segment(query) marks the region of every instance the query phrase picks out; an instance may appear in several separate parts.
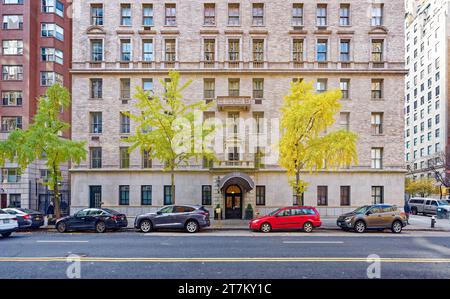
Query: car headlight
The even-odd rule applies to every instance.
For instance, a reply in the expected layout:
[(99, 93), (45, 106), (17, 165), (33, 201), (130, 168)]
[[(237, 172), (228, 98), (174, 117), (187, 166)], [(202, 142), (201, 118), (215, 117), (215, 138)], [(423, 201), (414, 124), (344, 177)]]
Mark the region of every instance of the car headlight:
[(347, 217), (344, 219), (346, 222), (350, 222), (352, 219), (352, 217)]

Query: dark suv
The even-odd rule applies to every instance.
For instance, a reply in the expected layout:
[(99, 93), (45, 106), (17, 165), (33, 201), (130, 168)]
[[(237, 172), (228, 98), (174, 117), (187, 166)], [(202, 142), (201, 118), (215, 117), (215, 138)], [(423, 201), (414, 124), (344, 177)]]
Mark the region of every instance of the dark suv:
[(184, 229), (190, 233), (198, 232), (202, 228), (210, 226), (209, 212), (203, 206), (191, 205), (170, 205), (162, 208), (155, 213), (149, 213), (137, 216), (135, 220), (134, 226), (142, 232), (147, 233), (153, 230), (160, 229)]
[(394, 233), (401, 233), (402, 229), (406, 226), (406, 215), (398, 210), (397, 206), (385, 204), (377, 204), (375, 205), (369, 205), (360, 207), (354, 211), (340, 216), (337, 220), (337, 225), (344, 230), (353, 230), (359, 233), (363, 233), (367, 230), (373, 229), (378, 230), (390, 229)]

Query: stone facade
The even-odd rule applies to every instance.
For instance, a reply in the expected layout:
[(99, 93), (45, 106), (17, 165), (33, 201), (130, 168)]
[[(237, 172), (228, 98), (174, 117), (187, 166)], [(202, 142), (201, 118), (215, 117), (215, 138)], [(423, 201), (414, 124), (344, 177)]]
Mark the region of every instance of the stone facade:
[[(101, 187), (101, 201), (105, 206), (126, 212), (131, 216), (163, 206), (164, 186), (170, 185), (170, 175), (162, 170), (161, 163), (154, 161), (151, 169), (143, 169), (140, 152), (131, 153), (129, 169), (120, 169), (120, 147), (129, 145), (122, 141), (124, 134), (120, 134), (120, 112), (127, 111), (138, 113), (134, 99), (124, 100), (121, 96), (121, 79), (130, 79), (131, 87), (142, 86), (143, 79), (152, 79), (154, 93), (161, 94), (163, 86), (158, 81), (166, 79), (169, 68), (180, 70), (182, 81), (193, 80), (183, 95), (187, 101), (204, 100), (204, 79), (215, 79), (215, 84), (212, 111), (216, 118), (225, 120), (231, 112), (238, 112), (241, 119), (252, 118), (255, 112), (262, 112), (269, 122), (280, 117), (279, 109), (293, 79), (300, 78), (309, 81), (326, 80), (326, 89), (339, 88), (341, 80), (350, 80), (349, 97), (342, 100), (342, 112), (349, 113), (348, 128), (358, 134), (358, 165), (337, 171), (321, 171), (315, 176), (305, 175), (310, 185), (304, 196), (305, 204), (317, 206), (317, 186), (327, 186), (327, 204), (318, 208), (324, 215), (335, 215), (359, 205), (373, 203), (372, 186), (383, 187), (383, 202), (402, 205), (404, 193), (403, 135), (404, 69), (404, 26), (402, 18), (395, 17), (405, 10), (401, 1), (385, 1), (383, 9), (383, 22), (381, 26), (371, 26), (371, 7), (368, 1), (354, 0), (346, 1), (350, 8), (350, 25), (339, 26), (339, 1), (327, 1), (327, 26), (316, 26), (316, 1), (303, 0), (303, 26), (293, 26), (292, 10), (297, 1), (233, 1), (217, 0), (213, 2), (187, 1), (127, 1), (131, 8), (131, 26), (121, 26), (121, 4), (114, 1), (76, 1), (72, 3), (76, 26), (73, 33), (73, 116), (72, 135), (75, 140), (87, 141), (87, 148), (99, 147), (102, 153), (102, 169), (92, 169), (90, 161), (85, 161), (71, 169), (72, 183), (72, 206), (74, 210), (90, 206), (92, 185)], [(264, 162), (264, 167), (254, 166), (254, 154), (249, 153), (248, 140), (243, 140), (240, 161), (229, 162), (227, 153), (218, 153), (218, 159), (224, 161), (207, 168), (199, 161), (192, 161), (188, 167), (177, 170), (175, 179), (177, 203), (202, 203), (202, 186), (207, 185), (212, 189), (210, 210), (217, 205), (225, 206), (225, 190), (220, 190), (220, 180), (230, 173), (248, 174), (255, 187), (242, 195), (241, 208), (251, 204), (257, 213), (265, 213), (277, 207), (293, 204), (293, 193), (285, 173), (277, 164), (276, 159)], [(229, 94), (229, 79), (239, 79), (239, 95), (235, 97), (238, 102), (248, 100), (250, 104), (238, 105), (230, 109), (221, 106), (221, 100), (226, 101)], [(92, 134), (89, 127), (91, 112), (102, 112), (102, 134)], [(204, 25), (204, 3), (215, 3), (215, 25)], [(165, 4), (176, 4), (176, 26), (165, 26)], [(176, 43), (176, 60), (168, 64), (164, 47), (166, 39), (174, 39)], [(229, 3), (239, 4), (240, 25), (228, 25)], [(382, 40), (382, 63), (371, 61), (372, 40)], [(103, 25), (92, 24), (91, 5), (103, 4)], [(143, 185), (152, 185), (152, 206), (141, 205), (141, 189)], [(382, 148), (382, 169), (372, 169), (371, 148)], [(153, 26), (143, 26), (143, 4), (153, 4)], [(263, 25), (252, 25), (252, 6), (263, 4)], [(318, 40), (327, 40), (327, 62), (317, 61), (317, 45)], [(94, 39), (103, 43), (100, 61), (92, 62), (91, 44)], [(372, 113), (382, 113), (383, 132), (375, 135), (371, 119)], [(143, 61), (143, 40), (153, 40), (153, 60)], [(234, 63), (229, 61), (230, 40), (239, 40), (239, 59)], [(131, 62), (123, 62), (120, 40), (131, 41)], [(371, 92), (372, 80), (383, 80), (382, 97), (372, 100)], [(294, 61), (293, 46), (293, 40), (303, 40), (302, 62)], [(340, 61), (340, 41), (350, 41), (349, 62)], [(259, 100), (253, 91), (253, 79), (264, 79), (263, 99)], [(119, 186), (129, 186), (129, 204), (119, 206)], [(214, 61), (205, 63), (205, 42), (214, 40)], [(102, 79), (102, 97), (92, 98), (92, 79)], [(341, 205), (341, 186), (350, 186), (350, 206)], [(263, 40), (261, 62), (254, 63), (254, 42)], [(257, 189), (261, 190), (261, 186), (265, 186), (265, 205), (256, 205)], [(338, 115), (335, 127), (343, 126)], [(264, 152), (272, 152), (269, 145)], [(136, 125), (131, 123), (131, 133)]]

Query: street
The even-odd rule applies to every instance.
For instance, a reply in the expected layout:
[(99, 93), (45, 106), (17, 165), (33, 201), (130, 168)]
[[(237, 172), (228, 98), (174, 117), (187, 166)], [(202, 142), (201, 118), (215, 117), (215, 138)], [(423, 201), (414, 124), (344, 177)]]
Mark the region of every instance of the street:
[[(8, 239), (0, 239), (0, 278), (67, 278), (67, 272), (76, 273), (75, 278), (142, 278), (219, 279), (334, 278), (368, 278), (368, 269), (375, 264), (380, 264), (373, 272), (376, 278), (450, 278), (450, 234), (443, 232), (405, 232), (400, 235), (388, 233), (368, 233), (363, 235), (341, 232), (315, 232), (308, 234), (295, 232), (262, 234), (245, 231), (206, 231), (193, 235), (180, 232), (160, 232), (145, 234), (128, 231), (102, 234), (90, 233), (72, 233), (62, 234), (51, 232), (17, 233)], [(81, 266), (74, 272), (72, 266), (79, 261)], [(379, 261), (367, 258), (375, 258), (380, 257)]]

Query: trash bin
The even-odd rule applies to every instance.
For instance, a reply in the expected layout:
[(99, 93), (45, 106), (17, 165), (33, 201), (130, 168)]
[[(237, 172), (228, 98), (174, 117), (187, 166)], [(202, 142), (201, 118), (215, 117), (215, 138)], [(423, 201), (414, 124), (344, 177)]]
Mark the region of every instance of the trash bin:
[(437, 219), (447, 219), (449, 218), (449, 214), (447, 210), (443, 208), (438, 208), (437, 211)]

